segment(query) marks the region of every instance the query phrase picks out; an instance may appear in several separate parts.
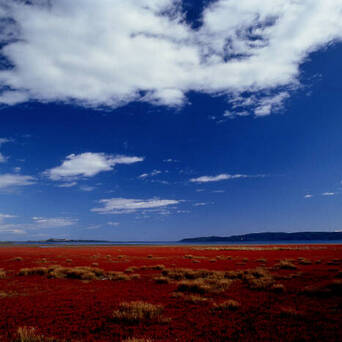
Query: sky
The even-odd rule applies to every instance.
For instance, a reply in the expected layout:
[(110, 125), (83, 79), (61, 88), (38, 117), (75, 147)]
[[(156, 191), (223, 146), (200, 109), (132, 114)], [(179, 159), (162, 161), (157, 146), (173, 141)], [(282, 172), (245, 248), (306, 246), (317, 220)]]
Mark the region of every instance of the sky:
[(189, 237), (220, 235), (225, 236), (255, 232), (342, 231), (342, 86), (342, 2), (337, 0), (129, 0), (122, 1), (104, 0), (0, 0), (0, 240), (42, 240), (50, 238), (95, 239), (118, 241), (172, 241)]

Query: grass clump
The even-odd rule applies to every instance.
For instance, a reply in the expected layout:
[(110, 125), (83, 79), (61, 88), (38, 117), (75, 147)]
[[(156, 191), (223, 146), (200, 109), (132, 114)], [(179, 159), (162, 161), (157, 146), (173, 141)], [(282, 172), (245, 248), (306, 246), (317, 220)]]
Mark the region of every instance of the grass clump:
[(242, 271), (242, 277), (243, 281), (247, 284), (250, 289), (260, 290), (264, 290), (269, 288), (274, 284), (274, 280), (273, 277), (266, 269), (259, 267), (259, 268), (248, 270)]
[(294, 265), (292, 261), (284, 259), (286, 260), (281, 260), (274, 266), (280, 269), (291, 270), (297, 269), (297, 266)]
[(158, 284), (166, 284), (170, 283), (170, 282), (169, 278), (162, 276), (158, 276), (160, 277), (156, 277), (152, 279)]
[(2, 279), (6, 278), (6, 272), (4, 270), (0, 269), (0, 279)]
[(23, 261), (23, 258), (19, 256), (16, 257), (15, 256), (12, 260), (11, 258), (11, 261), (15, 261), (18, 262)]
[(38, 275), (46, 275), (48, 272), (48, 268), (44, 267), (35, 267), (31, 268), (23, 268), (19, 270), (18, 275), (21, 276)]
[(17, 335), (15, 339), (14, 338), (14, 342), (58, 342), (58, 340), (54, 338), (48, 338), (42, 335), (38, 334), (35, 328), (33, 327), (19, 327), (17, 331)]
[(111, 271), (107, 273), (107, 278), (110, 280), (116, 281), (123, 280), (130, 280), (131, 278), (130, 276), (122, 272), (119, 272)]
[(273, 284), (270, 289), (274, 292), (279, 293), (284, 293), (286, 290), (284, 285), (282, 284), (276, 283), (278, 284)]
[(231, 311), (235, 311), (239, 309), (241, 305), (238, 301), (230, 299), (219, 304), (215, 304), (213, 307), (214, 312), (215, 311), (226, 312)]
[(210, 286), (207, 284), (202, 280), (185, 280), (178, 283), (177, 290), (179, 292), (189, 292), (203, 294), (210, 291)]
[(118, 310), (115, 310), (112, 315), (113, 319), (118, 322), (132, 323), (149, 322), (162, 322), (165, 320), (162, 315), (163, 310), (162, 306), (149, 303), (141, 301), (134, 301), (132, 302), (124, 302), (120, 304)]

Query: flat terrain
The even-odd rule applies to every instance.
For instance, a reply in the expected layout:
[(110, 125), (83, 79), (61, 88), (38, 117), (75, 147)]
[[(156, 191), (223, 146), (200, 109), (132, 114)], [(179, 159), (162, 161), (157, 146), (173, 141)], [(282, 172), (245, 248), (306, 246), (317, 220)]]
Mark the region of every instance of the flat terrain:
[(25, 334), (34, 341), (342, 341), (342, 245), (291, 245), (287, 246), (232, 246), (144, 247), (95, 247), (91, 246), (73, 247), (0, 247), (0, 341), (14, 341), (20, 337), (24, 340)]

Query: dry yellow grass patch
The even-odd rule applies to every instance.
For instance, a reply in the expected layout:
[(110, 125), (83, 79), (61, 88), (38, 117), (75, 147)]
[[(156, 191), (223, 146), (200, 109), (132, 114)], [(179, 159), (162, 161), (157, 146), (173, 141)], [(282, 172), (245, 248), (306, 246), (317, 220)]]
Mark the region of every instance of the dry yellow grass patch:
[(113, 312), (112, 316), (115, 321), (122, 322), (130, 323), (149, 322), (165, 322), (165, 318), (162, 316), (163, 308), (161, 305), (156, 305), (148, 303), (141, 301), (135, 301), (131, 302), (125, 302), (120, 304), (118, 309)]
[(196, 304), (201, 303), (207, 302), (210, 300), (207, 298), (196, 295), (186, 295), (183, 297), (185, 302)]
[(160, 277), (154, 277), (153, 279), (156, 283), (161, 284), (166, 284), (170, 283), (170, 279), (166, 277), (162, 276), (158, 276)]
[(191, 279), (206, 278), (211, 274), (216, 273), (216, 271), (202, 270), (195, 270), (184, 268), (176, 268), (172, 269), (164, 269), (161, 274), (173, 280), (180, 280)]
[(16, 257), (15, 256), (12, 260), (11, 258), (11, 261), (15, 261), (18, 262), (23, 261), (23, 258), (19, 256)]
[(54, 338), (48, 338), (38, 334), (35, 328), (31, 327), (19, 327), (17, 331), (17, 335), (14, 341), (15, 342), (58, 342), (58, 340)]
[(203, 294), (210, 291), (211, 287), (202, 280), (204, 279), (198, 279), (196, 280), (184, 280), (178, 283), (177, 290), (177, 291), (182, 292), (187, 292), (198, 293)]
[(130, 280), (131, 278), (130, 276), (122, 272), (111, 271), (107, 273), (107, 278), (110, 280), (116, 281), (117, 280)]
[(267, 261), (268, 260), (264, 258), (260, 258), (255, 261), (261, 263), (266, 263)]
[(228, 289), (232, 282), (232, 280), (216, 278), (204, 278), (206, 279), (184, 280), (179, 282), (177, 287), (177, 291), (182, 292), (197, 293), (201, 294), (208, 293), (219, 293), (224, 291)]
[(298, 259), (298, 263), (302, 265), (311, 265), (312, 263), (312, 261), (303, 257), (299, 257)]
[(276, 283), (278, 284), (273, 284), (270, 289), (275, 292), (278, 293), (282, 293), (286, 291), (286, 289), (284, 285), (282, 284)]
[(228, 300), (219, 304), (215, 304), (213, 307), (213, 310), (216, 311), (225, 312), (230, 311), (234, 311), (240, 308), (241, 304), (237, 301), (235, 300)]
[(125, 271), (127, 273), (131, 273), (135, 272), (138, 268), (139, 267), (133, 266), (126, 268)]
[(19, 270), (18, 275), (21, 276), (38, 275), (46, 275), (48, 272), (48, 268), (46, 267), (35, 267), (31, 268), (23, 268)]
[(82, 266), (76, 267), (65, 267), (57, 265), (53, 265), (48, 267), (44, 267), (22, 268), (18, 273), (18, 275), (22, 276), (39, 275), (46, 276), (50, 278), (66, 278), (86, 280), (101, 279), (103, 278), (105, 273), (102, 269), (91, 267)]
[(0, 279), (2, 279), (6, 278), (6, 271), (5, 271), (2, 269), (0, 269)]
[(297, 269), (297, 265), (296, 267), (290, 260), (284, 259), (286, 260), (280, 260), (279, 263), (275, 264), (275, 267), (281, 269), (286, 269), (288, 270)]
[(270, 288), (274, 283), (274, 281), (273, 276), (265, 269), (260, 267), (253, 270), (247, 270), (243, 271), (242, 275), (242, 279), (247, 283), (249, 288), (251, 289), (260, 290), (264, 290)]
[(341, 296), (342, 292), (342, 280), (332, 280), (332, 281), (324, 285), (316, 285), (306, 286), (302, 291), (302, 293), (306, 294), (306, 295), (321, 296)]
[(139, 274), (133, 274), (131, 275), (130, 276), (130, 280), (139, 279), (141, 278), (141, 275)]
[(69, 278), (74, 279), (89, 280), (100, 279), (104, 277), (104, 270), (98, 268), (82, 266), (78, 266), (80, 267), (56, 267), (49, 271), (48, 276), (48, 277), (53, 278)]

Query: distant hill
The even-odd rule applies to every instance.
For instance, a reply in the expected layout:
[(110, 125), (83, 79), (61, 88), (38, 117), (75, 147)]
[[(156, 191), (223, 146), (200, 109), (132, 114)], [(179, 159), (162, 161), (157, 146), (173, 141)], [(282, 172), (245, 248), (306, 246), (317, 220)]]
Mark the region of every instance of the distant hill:
[(316, 241), (321, 240), (325, 241), (334, 240), (342, 240), (342, 232), (296, 232), (292, 233), (278, 232), (265, 232), (263, 233), (254, 233), (242, 235), (235, 235), (227, 237), (211, 236), (207, 237), (187, 238), (180, 240), (179, 242), (219, 242), (239, 242), (244, 241), (248, 242), (267, 241), (301, 241), (305, 240), (310, 241)]

